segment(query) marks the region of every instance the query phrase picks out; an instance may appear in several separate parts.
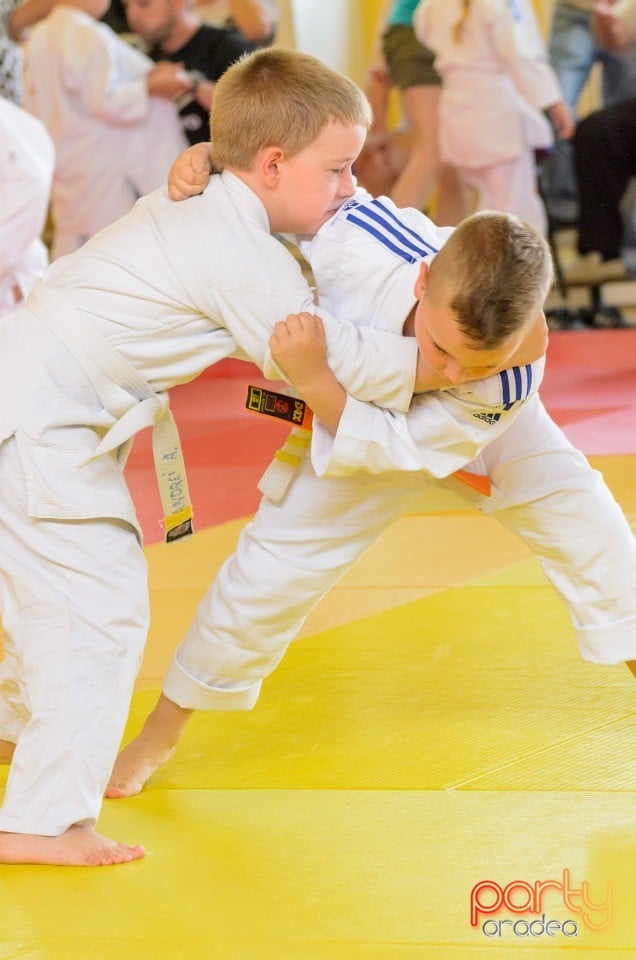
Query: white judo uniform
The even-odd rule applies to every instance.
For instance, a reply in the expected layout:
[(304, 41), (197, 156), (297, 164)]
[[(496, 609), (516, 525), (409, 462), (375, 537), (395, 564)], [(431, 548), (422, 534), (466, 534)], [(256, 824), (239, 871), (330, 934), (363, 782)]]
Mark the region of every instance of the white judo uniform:
[[(171, 203), (164, 188), (140, 200), (129, 214), (97, 235), (74, 254), (54, 262), (21, 309), (3, 318), (0, 331), (0, 604), (6, 657), (0, 664), (0, 738), (17, 742), (0, 817), (0, 830), (57, 836), (74, 823), (94, 823), (122, 734), (147, 630), (148, 612), (146, 573), (137, 519), (122, 471), (128, 439), (139, 429), (165, 416), (168, 387), (191, 380), (210, 365), (230, 355), (254, 360), (270, 378), (279, 375), (267, 352), (273, 324), (291, 312), (315, 309), (312, 294), (295, 259), (269, 232), (268, 214), (257, 196), (231, 172), (212, 178), (204, 194), (185, 203)], [(417, 358), (416, 342), (381, 331), (362, 330), (324, 314), (332, 364), (351, 393), (406, 411), (411, 398)]]
[(12, 310), (30, 291), (35, 280), (42, 276), (48, 264), (48, 252), (41, 238), (47, 215), (55, 157), (52, 141), (42, 123), (25, 111), (7, 100), (0, 98), (0, 315)]
[[(164, 680), (164, 693), (181, 706), (202, 709), (249, 709), (257, 702), (263, 678), (275, 668), (309, 612), (389, 524), (406, 513), (424, 510), (433, 489), (443, 483), (519, 535), (538, 557), (548, 577), (567, 605), (583, 659), (602, 665), (636, 658), (636, 541), (625, 518), (601, 477), (547, 415), (536, 391), (543, 371), (543, 360), (524, 368), (514, 368), (485, 380), (415, 397), (407, 415), (387, 414), (376, 407), (349, 399), (335, 440), (315, 422), (311, 454), (318, 469), (333, 475), (318, 477), (309, 457), (304, 458), (282, 503), (263, 499), (253, 521), (242, 531), (235, 555), (227, 560), (200, 605), (185, 640), (177, 650)], [(417, 211), (398, 211), (387, 198), (347, 203), (303, 250), (313, 267), (321, 300), (360, 323), (399, 331), (415, 300), (413, 288), (420, 260), (433, 256), (446, 235)], [(440, 480), (462, 467), (490, 476), (492, 493), (486, 497), (453, 478)]]
[(92, 235), (129, 211), (136, 199), (165, 184), (171, 164), (187, 146), (173, 102), (147, 94), (146, 75), (154, 63), (124, 41), (109, 28), (82, 11), (60, 5), (31, 30), (25, 49), (24, 106), (45, 124), (55, 144), (57, 158), (52, 195), (53, 238), (52, 259), (75, 250)]
[(536, 188), (535, 148), (549, 148), (553, 141), (551, 127), (540, 111), (563, 99), (556, 75), (549, 62), (529, 0), (471, 0), (460, 41), (454, 40), (454, 27), (462, 17), (462, 0), (422, 0), (415, 12), (413, 21), (417, 38), (435, 53), (435, 67), (442, 78), (439, 117), (440, 152), (443, 161), (457, 168), (462, 182), (477, 193), (477, 209), (492, 209), (511, 212), (546, 233), (546, 215)]

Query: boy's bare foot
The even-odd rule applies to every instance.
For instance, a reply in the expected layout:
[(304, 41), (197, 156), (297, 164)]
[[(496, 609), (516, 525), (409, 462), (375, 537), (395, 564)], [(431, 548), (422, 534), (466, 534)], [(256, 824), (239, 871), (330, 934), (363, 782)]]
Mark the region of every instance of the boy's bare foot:
[(11, 762), (15, 748), (15, 744), (6, 740), (0, 739), (0, 764), (7, 764)]
[(0, 832), (0, 863), (9, 864), (43, 864), (73, 866), (100, 866), (126, 863), (144, 857), (146, 852), (141, 845), (131, 846), (108, 839), (85, 827), (74, 825), (61, 835), (56, 837)]
[(154, 743), (142, 732), (125, 747), (116, 759), (111, 777), (104, 794), (107, 799), (119, 799), (139, 795), (149, 778), (170, 759), (174, 752), (174, 746), (166, 749)]
[(171, 758), (182, 731), (193, 710), (181, 708), (161, 694), (158, 703), (148, 717), (140, 734), (125, 747), (116, 760), (110, 780), (105, 792), (105, 797), (112, 799), (126, 798), (139, 794), (150, 777)]

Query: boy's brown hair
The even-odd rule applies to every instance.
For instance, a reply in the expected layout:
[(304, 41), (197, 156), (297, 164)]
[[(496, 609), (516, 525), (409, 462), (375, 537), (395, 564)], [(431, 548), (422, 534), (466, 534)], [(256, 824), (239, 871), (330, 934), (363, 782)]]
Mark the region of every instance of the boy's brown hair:
[(330, 119), (345, 125), (360, 125), (369, 128), (372, 120), (371, 108), (363, 92), (350, 80), (312, 56), (284, 48), (270, 47), (243, 56), (226, 71), (215, 87), (210, 121), (212, 162), (216, 171), (228, 167), (243, 170), (250, 169), (259, 150), (268, 146), (279, 146), (288, 156), (292, 156), (311, 144)]
[(463, 220), (454, 231), (431, 263), (427, 287), (428, 294), (434, 296), (439, 292), (456, 315), (458, 324), (467, 339), (485, 349), (495, 348), (541, 313), (553, 279), (553, 263), (550, 247), (538, 230), (511, 214), (492, 211), (481, 211)]

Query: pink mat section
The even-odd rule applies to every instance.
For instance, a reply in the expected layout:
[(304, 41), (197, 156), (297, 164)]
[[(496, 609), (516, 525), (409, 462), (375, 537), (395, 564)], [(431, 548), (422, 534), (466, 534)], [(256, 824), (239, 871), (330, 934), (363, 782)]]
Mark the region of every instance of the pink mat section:
[(636, 329), (618, 329), (605, 331), (555, 332), (550, 335), (546, 376), (540, 392), (543, 401), (554, 420), (561, 426), (571, 442), (589, 456), (632, 454), (636, 453)]
[[(255, 484), (288, 432), (287, 424), (244, 410), (247, 384), (266, 384), (255, 365), (229, 360), (217, 365), (195, 381), (172, 391), (171, 407), (179, 426), (187, 466), (190, 492), (195, 511), (195, 527), (202, 528), (253, 514), (261, 497)], [(636, 454), (636, 329), (580, 332), (556, 332), (551, 334), (546, 375), (540, 393), (548, 410), (573, 443), (587, 455)], [(152, 462), (150, 431), (138, 435), (125, 471), (148, 544), (162, 540), (161, 511)]]

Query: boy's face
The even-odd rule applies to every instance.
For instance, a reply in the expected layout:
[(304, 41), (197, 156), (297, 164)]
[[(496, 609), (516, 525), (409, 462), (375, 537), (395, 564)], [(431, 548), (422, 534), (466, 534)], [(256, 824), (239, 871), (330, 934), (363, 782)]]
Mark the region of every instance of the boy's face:
[(269, 193), (267, 204), (272, 232), (304, 234), (313, 235), (327, 222), (346, 200), (352, 196), (355, 190), (355, 183), (351, 168), (363, 145), (366, 137), (366, 129), (359, 125), (345, 126), (335, 121), (329, 121), (313, 143), (295, 155), (288, 157), (282, 153), (274, 164), (276, 171), (276, 188)]
[(423, 359), (435, 371), (453, 383), (457, 383), (484, 378), (505, 367), (507, 361), (516, 350), (523, 337), (523, 331), (514, 334), (497, 347), (488, 349), (480, 349), (465, 337), (458, 324), (456, 316), (443, 295), (444, 285), (438, 285), (433, 295), (427, 290), (428, 264), (422, 263), (414, 294), (419, 298), (415, 313), (414, 330)]

